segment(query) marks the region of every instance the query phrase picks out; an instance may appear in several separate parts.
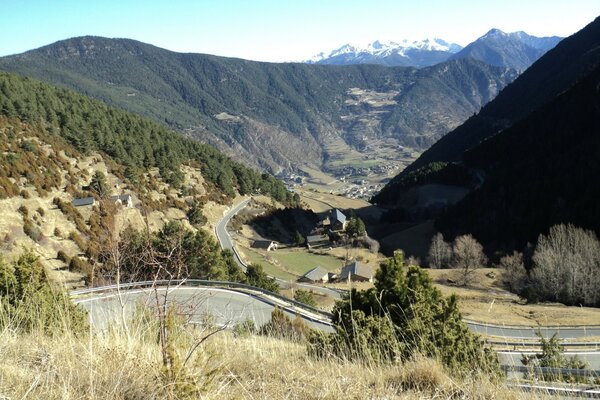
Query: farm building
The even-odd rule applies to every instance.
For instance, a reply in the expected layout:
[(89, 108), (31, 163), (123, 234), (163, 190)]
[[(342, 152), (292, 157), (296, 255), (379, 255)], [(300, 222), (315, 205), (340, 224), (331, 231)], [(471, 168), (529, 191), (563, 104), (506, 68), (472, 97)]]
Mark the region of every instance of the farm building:
[(278, 243), (274, 241), (264, 240), (256, 240), (252, 243), (251, 247), (257, 249), (262, 249), (268, 251), (276, 250), (278, 247)]
[(330, 246), (330, 240), (328, 235), (311, 235), (306, 237), (306, 242), (308, 249), (326, 246)]
[(300, 282), (306, 282), (310, 283), (319, 282), (327, 282), (329, 279), (329, 272), (323, 268), (318, 266), (307, 272), (301, 277), (297, 280)]
[(330, 229), (333, 231), (341, 231), (345, 230), (345, 229), (347, 222), (346, 216), (338, 209), (334, 209), (331, 214), (330, 219)]
[(370, 267), (358, 262), (359, 261), (355, 261), (343, 267), (337, 281), (349, 281), (347, 280), (364, 282), (366, 281), (371, 282), (373, 278), (373, 274)]
[(94, 197), (85, 197), (83, 198), (79, 198), (75, 199), (72, 201), (72, 205), (76, 207), (90, 206), (94, 206), (96, 203), (96, 201)]

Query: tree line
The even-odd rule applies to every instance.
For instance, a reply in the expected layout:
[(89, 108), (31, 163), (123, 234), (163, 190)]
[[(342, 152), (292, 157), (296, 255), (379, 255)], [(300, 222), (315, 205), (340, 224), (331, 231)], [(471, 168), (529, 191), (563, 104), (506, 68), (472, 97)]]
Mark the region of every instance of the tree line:
[(157, 167), (163, 177), (177, 182), (177, 176), (181, 174), (180, 167), (183, 163), (197, 164), (207, 182), (215, 189), (230, 197), (238, 190), (241, 194), (248, 194), (258, 190), (284, 203), (292, 204), (295, 200), (292, 194), (288, 192), (283, 184), (270, 175), (257, 172), (231, 160), (211, 146), (189, 139), (145, 118), (110, 107), (103, 103), (65, 89), (56, 88), (29, 78), (24, 78), (0, 71), (0, 113), (8, 117), (16, 117), (27, 123), (40, 126), (45, 131), (63, 138), (83, 154), (88, 154), (92, 151), (101, 151), (132, 171)]
[[(600, 243), (594, 231), (581, 229), (570, 224), (559, 224), (550, 228), (547, 234), (540, 235), (534, 248), (528, 248), (525, 254), (515, 251), (500, 258), (497, 266), (504, 270), (505, 281), (509, 289), (531, 302), (544, 301), (556, 301), (569, 305), (600, 306)], [(462, 284), (468, 284), (474, 271), (487, 263), (487, 258), (481, 245), (470, 235), (458, 236), (452, 244), (445, 241), (441, 232), (433, 236), (429, 249), (428, 261), (430, 268), (440, 268), (453, 267), (461, 271)]]

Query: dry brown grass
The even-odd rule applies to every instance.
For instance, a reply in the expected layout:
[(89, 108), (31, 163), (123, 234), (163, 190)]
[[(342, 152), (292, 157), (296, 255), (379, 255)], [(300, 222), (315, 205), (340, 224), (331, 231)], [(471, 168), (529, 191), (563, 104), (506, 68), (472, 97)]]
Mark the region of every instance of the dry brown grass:
[(493, 268), (483, 268), (476, 271), (473, 283), (467, 287), (457, 286), (448, 282), (448, 279), (454, 279), (457, 272), (451, 269), (435, 270), (427, 270), (437, 286), (445, 296), (453, 293), (457, 294), (460, 300), (459, 307), (464, 317), (473, 320), (491, 323), (503, 323), (509, 325), (524, 325), (528, 326), (547, 325), (561, 325), (566, 326), (573, 325), (596, 324), (600, 321), (600, 309), (588, 307), (571, 307), (555, 303), (526, 304), (516, 295), (502, 288), (502, 270)]
[[(381, 366), (331, 360), (319, 360), (308, 357), (304, 345), (274, 339), (254, 336), (237, 338), (227, 332), (216, 335), (201, 346), (196, 359), (186, 371), (193, 376), (201, 392), (194, 398), (223, 399), (367, 399), (423, 398), (526, 399), (528, 395), (508, 390), (498, 383), (477, 374), (465, 381), (455, 381), (433, 360), (419, 359), (401, 365)], [(144, 399), (177, 398), (163, 378), (159, 348), (155, 341), (144, 339), (148, 332), (134, 332), (128, 337), (123, 331), (81, 338), (65, 336), (52, 338), (35, 335), (18, 335), (8, 332), (0, 333), (0, 397), (38, 399)]]
[(527, 398), (517, 393), (506, 390), (500, 384), (491, 382), (484, 377), (478, 376), (472, 381), (458, 382), (449, 377), (440, 365), (431, 360), (419, 359), (405, 364), (382, 366), (332, 360), (318, 360), (308, 356), (304, 345), (264, 337), (234, 338), (229, 335), (222, 335), (218, 340), (223, 352), (223, 377), (219, 393), (211, 393), (206, 397), (218, 399), (248, 398), (259, 399), (379, 399), (412, 398), (416, 399), (431, 398), (498, 398), (507, 399)]

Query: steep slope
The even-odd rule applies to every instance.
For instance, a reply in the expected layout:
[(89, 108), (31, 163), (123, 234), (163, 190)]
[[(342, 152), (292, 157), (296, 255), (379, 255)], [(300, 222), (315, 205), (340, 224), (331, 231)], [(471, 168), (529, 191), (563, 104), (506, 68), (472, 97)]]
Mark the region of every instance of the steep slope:
[(460, 60), (421, 70), (409, 68), (387, 68), (367, 65), (343, 67), (297, 64), (270, 64), (196, 54), (179, 54), (131, 40), (85, 37), (67, 40), (19, 55), (0, 59), (0, 68), (32, 76), (74, 89), (168, 125), (191, 136), (210, 143), (242, 160), (275, 172), (305, 166), (318, 169), (342, 168), (350, 163), (343, 155), (357, 152), (362, 158), (366, 152), (382, 163), (394, 163), (387, 155), (379, 157), (378, 152), (389, 153), (389, 146), (405, 146), (421, 151), (443, 133), (458, 125), (496, 95), (500, 89), (517, 77), (513, 71), (469, 60)]
[(493, 101), (488, 104), (476, 115), (468, 119), (464, 124), (447, 134), (424, 153), (399, 176), (402, 177), (417, 169), (433, 162), (459, 161), (464, 151), (474, 146), (481, 141), (510, 126), (572, 86), (600, 63), (600, 18), (597, 19), (577, 33), (561, 41), (556, 47), (549, 51), (500, 93)]
[(65, 89), (58, 89), (34, 80), (0, 71), (0, 245), (0, 254), (7, 259), (18, 256), (26, 249), (33, 249), (53, 280), (70, 285), (80, 285), (82, 280), (100, 282), (113, 279), (115, 256), (123, 262), (124, 241), (116, 244), (123, 236), (131, 238), (126, 228), (152, 233), (165, 228), (164, 235), (177, 235), (192, 256), (190, 271), (198, 278), (240, 280), (239, 271), (231, 256), (223, 253), (211, 235), (215, 221), (214, 214), (222, 214), (237, 191), (243, 193), (262, 192), (289, 204), (296, 202), (280, 181), (233, 162), (213, 148), (184, 137), (158, 124)]
[(191, 162), (198, 166), (217, 195), (234, 196), (236, 189), (243, 193), (259, 190), (270, 193), (279, 200), (286, 201), (291, 200), (291, 194), (286, 191), (282, 183), (267, 174), (262, 175), (238, 163), (232, 161), (212, 147), (183, 137), (175, 132), (145, 118), (110, 107), (101, 102), (65, 89), (59, 89), (29, 78), (24, 78), (0, 71), (0, 112), (7, 117), (16, 117), (27, 122), (41, 124), (43, 128), (62, 138), (84, 154), (94, 151), (104, 152), (118, 162), (128, 167), (132, 174), (155, 166), (164, 178), (174, 182), (180, 181), (180, 168), (182, 164)]
[(515, 243), (522, 245), (527, 241), (534, 241), (539, 233), (547, 231), (551, 225), (562, 223), (570, 223), (600, 232), (600, 187), (596, 184), (600, 173), (600, 65), (588, 76), (572, 88), (510, 128), (484, 141), (463, 155), (466, 168), (482, 170), (486, 177), (483, 185), (450, 210), (439, 222), (439, 226), (452, 233), (471, 232), (486, 242)]
[(525, 70), (546, 52), (555, 46), (562, 39), (556, 36), (539, 38), (527, 34), (523, 32), (505, 33), (498, 29), (493, 29), (454, 55), (450, 56), (451, 59), (472, 58), (480, 60), (491, 65), (502, 66), (511, 68), (521, 71)]
[(388, 66), (408, 66), (420, 68), (434, 65), (446, 61), (454, 54), (463, 48), (460, 45), (435, 38), (418, 41), (410, 42), (406, 40), (399, 42), (384, 42), (376, 41), (364, 47), (355, 46), (347, 44), (337, 49), (331, 51), (328, 55), (321, 53), (304, 62), (311, 64), (344, 65), (365, 64), (374, 64)]

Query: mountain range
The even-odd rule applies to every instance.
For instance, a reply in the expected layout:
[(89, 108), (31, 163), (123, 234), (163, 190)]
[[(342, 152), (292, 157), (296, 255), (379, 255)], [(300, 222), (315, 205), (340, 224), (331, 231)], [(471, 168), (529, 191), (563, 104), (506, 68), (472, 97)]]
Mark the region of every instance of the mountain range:
[[(437, 188), (464, 187), (467, 194), (461, 201), (437, 198), (436, 227), (451, 237), (468, 231), (492, 248), (521, 248), (528, 242), (534, 242), (539, 234), (547, 232), (550, 226), (559, 223), (571, 223), (600, 232), (600, 209), (597, 203), (600, 193), (595, 183), (600, 172), (600, 100), (600, 17), (581, 30), (562, 41), (538, 60), (478, 113), (456, 129), (446, 135), (388, 184), (374, 199), (378, 204), (393, 208), (406, 204), (406, 197), (433, 185)], [(405, 218), (411, 212), (405, 208), (394, 212)]]
[(454, 54), (461, 50), (463, 46), (453, 43), (449, 43), (441, 39), (434, 38), (418, 41), (384, 42), (376, 41), (364, 47), (347, 44), (326, 54), (322, 52), (312, 57), (307, 63), (316, 64), (341, 65), (364, 64), (375, 64), (389, 66), (400, 66), (425, 67), (446, 61)]
[(510, 33), (505, 33), (498, 29), (493, 29), (465, 47), (436, 38), (410, 42), (406, 40), (399, 42), (384, 42), (376, 41), (364, 47), (347, 44), (326, 54), (322, 52), (305, 62), (310, 63), (336, 65), (369, 64), (376, 64), (388, 66), (411, 66), (419, 68), (429, 66), (452, 59), (471, 58), (479, 60), (488, 64), (510, 68), (523, 71), (547, 51), (555, 46), (562, 38), (556, 36), (548, 37), (535, 37), (521, 31)]
[(452, 60), (422, 69), (368, 65), (336, 66), (285, 63), (275, 64), (198, 54), (176, 53), (133, 40), (81, 37), (62, 41), (23, 54), (0, 58), (0, 68), (78, 91), (124, 109), (146, 116), (197, 139), (214, 145), (231, 156), (272, 172), (301, 169), (338, 170), (349, 166), (362, 166), (368, 154), (370, 165), (398, 165), (403, 157), (390, 150), (402, 146), (404, 154), (426, 149), (441, 136), (475, 113), (518, 75), (514, 70), (469, 59)]

